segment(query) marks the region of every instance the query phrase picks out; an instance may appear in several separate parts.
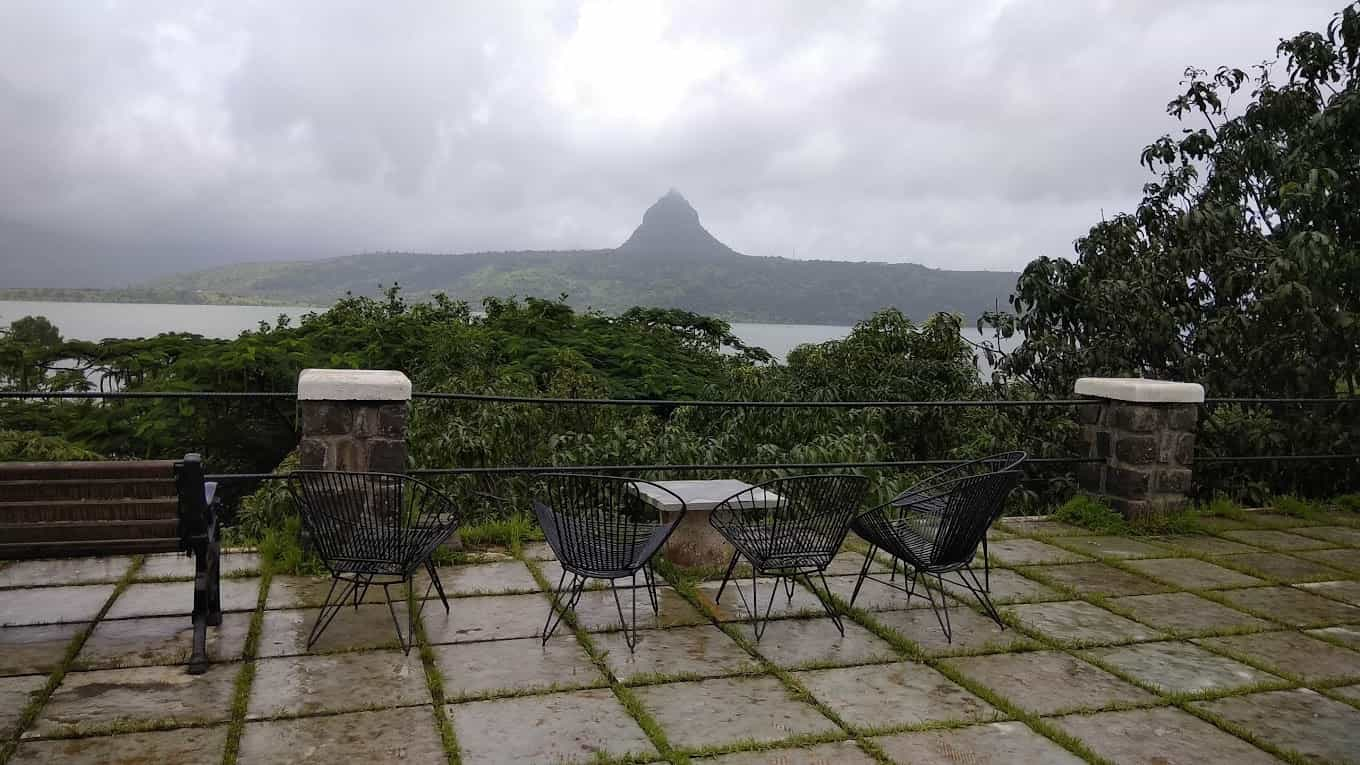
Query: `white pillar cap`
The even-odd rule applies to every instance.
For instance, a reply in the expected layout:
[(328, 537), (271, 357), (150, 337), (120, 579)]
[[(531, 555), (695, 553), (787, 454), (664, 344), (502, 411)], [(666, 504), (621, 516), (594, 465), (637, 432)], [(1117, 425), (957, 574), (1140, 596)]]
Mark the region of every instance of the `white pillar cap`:
[(305, 401), (327, 400), (332, 401), (410, 401), (412, 386), (408, 377), (400, 371), (385, 370), (306, 369), (300, 373), (298, 380), (298, 399)]
[(1076, 381), (1074, 388), (1076, 394), (1100, 398), (1139, 403), (1202, 403), (1205, 399), (1204, 387), (1199, 384), (1135, 378), (1107, 378), (1083, 377)]

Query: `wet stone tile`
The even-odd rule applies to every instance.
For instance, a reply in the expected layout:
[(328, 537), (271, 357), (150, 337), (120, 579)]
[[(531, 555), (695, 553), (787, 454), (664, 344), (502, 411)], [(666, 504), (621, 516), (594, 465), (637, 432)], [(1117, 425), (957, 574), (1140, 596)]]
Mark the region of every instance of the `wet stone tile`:
[(729, 678), (641, 687), (633, 691), (647, 710), (661, 726), (673, 746), (692, 748), (723, 745), (742, 741), (773, 742), (796, 736), (830, 732), (839, 729), (813, 707), (793, 698), (778, 679), (765, 677), (753, 678)]
[(0, 678), (0, 742), (11, 736), (32, 696), (46, 686), (47, 677), (42, 675), (22, 676)]
[[(895, 659), (898, 655), (891, 645), (855, 623), (845, 620), (845, 636), (841, 635), (829, 618), (779, 620), (769, 622), (756, 647), (761, 654), (779, 666), (785, 668), (814, 664), (851, 664)], [(753, 635), (747, 634), (748, 639), (753, 639)]]
[(1360, 547), (1360, 527), (1342, 526), (1316, 526), (1296, 529), (1294, 533), (1334, 543), (1339, 546)]
[[(853, 607), (871, 611), (883, 611), (900, 609), (929, 607), (923, 584), (918, 581), (915, 594), (909, 598), (907, 592), (897, 587), (905, 585), (908, 580), (899, 569), (895, 578), (889, 580), (889, 575), (885, 573), (873, 574), (892, 583), (866, 578), (853, 602)], [(851, 603), (858, 577), (854, 576), (827, 577), (827, 585), (834, 594), (847, 604)], [(809, 613), (821, 613), (822, 609), (815, 600), (810, 603), (804, 602)], [(935, 592), (937, 600), (941, 597)]]
[(0, 676), (41, 673), (50, 673), (63, 659), (68, 646), (76, 634), (87, 628), (87, 623), (73, 623), (0, 628)]
[[(540, 588), (523, 562), (511, 560), (498, 562), (439, 567), (438, 572), (446, 594), (450, 597), (476, 595), (504, 594), (537, 592)], [(429, 578), (427, 573), (422, 571), (417, 574), (414, 581), (417, 593), (423, 597), (437, 597), (437, 593), (429, 588)]]
[(604, 678), (572, 634), (568, 633), (553, 636), (546, 645), (537, 637), (519, 639), (434, 646), (432, 650), (443, 679), (444, 696), (450, 700), (530, 690), (579, 688), (604, 684)]
[(1247, 520), (1240, 520), (1232, 518), (1211, 516), (1197, 519), (1196, 525), (1202, 529), (1210, 532), (1219, 533), (1230, 531), (1248, 529), (1255, 529), (1265, 525)]
[(1209, 691), (1226, 691), (1257, 684), (1281, 680), (1277, 677), (1232, 659), (1212, 653), (1191, 643), (1176, 641), (1168, 641), (1125, 646), (1090, 649), (1086, 654), (1140, 681), (1156, 687), (1165, 693), (1197, 693)]
[(1182, 592), (1115, 598), (1110, 601), (1111, 606), (1130, 611), (1139, 621), (1159, 629), (1188, 634), (1207, 634), (1247, 628), (1269, 629), (1270, 623), (1191, 593)]
[(1360, 607), (1341, 603), (1290, 587), (1266, 587), (1223, 592), (1223, 597), (1245, 608), (1268, 614), (1274, 619), (1298, 626), (1328, 626), (1340, 623), (1351, 623), (1360, 621)]
[(448, 762), (430, 706), (415, 707), (283, 720), (246, 723), (242, 734), (238, 762), (242, 765), (263, 765), (282, 762), (323, 765), (342, 763), (410, 763), (414, 765), (443, 765)]
[[(565, 590), (571, 587), (574, 577), (568, 572), (564, 577), (564, 568), (555, 560), (538, 562), (540, 571), (551, 590)], [(609, 588), (610, 584), (608, 580), (591, 578), (586, 581), (585, 590), (599, 590)], [(616, 586), (622, 587), (626, 586), (631, 587), (633, 579), (621, 579), (617, 581)], [(640, 585), (645, 580), (640, 572), (636, 580)], [(536, 580), (532, 590), (539, 590)]]
[(1336, 549), (1298, 552), (1297, 555), (1326, 565), (1352, 573), (1360, 573), (1360, 550), (1347, 548), (1343, 549)]
[(1335, 569), (1317, 562), (1283, 553), (1262, 552), (1249, 554), (1226, 556), (1217, 559), (1225, 564), (1251, 571), (1265, 577), (1284, 582), (1300, 582), (1322, 580), (1335, 578), (1340, 572)]
[[(268, 610), (263, 613), (261, 634), (257, 652), (258, 656), (266, 657), (386, 647), (394, 647), (399, 643), (391, 616), (386, 605), (362, 605), (356, 610), (352, 608), (341, 609), (311, 650), (306, 645), (308, 636), (320, 609), (284, 610)], [(404, 630), (406, 623), (405, 604), (397, 604), (397, 612)], [(427, 630), (433, 609), (425, 611)], [(438, 614), (442, 618), (444, 613), (439, 609)]]
[(1078, 562), (1090, 560), (1087, 556), (1081, 555), (1047, 543), (1029, 539), (1012, 539), (989, 543), (989, 554), (995, 559), (1009, 565), (1021, 565)]
[[(755, 592), (760, 604), (762, 615), (767, 607), (772, 618), (825, 614), (823, 607), (814, 594), (795, 583), (792, 599), (789, 599), (783, 585), (779, 584), (776, 593), (776, 580), (772, 578), (758, 578)], [(730, 581), (723, 592), (720, 602), (713, 600), (719, 590), (719, 581), (704, 582), (697, 587), (701, 596), (706, 598), (711, 606), (715, 606), (720, 621), (744, 621), (748, 619), (742, 600), (736, 588), (740, 587), (748, 602), (752, 599), (752, 582), (748, 579), (743, 582)], [(835, 583), (828, 577), (828, 583), (834, 592), (844, 587), (843, 581), (850, 580), (850, 587), (853, 588), (853, 577), (835, 577)], [(848, 602), (848, 589), (845, 598)]]
[(1143, 703), (1155, 700), (1154, 696), (1101, 669), (1062, 652), (1052, 651), (1001, 654), (954, 659), (948, 662), (966, 676), (1006, 698), (1019, 707), (1044, 715), (1083, 709), (1097, 709), (1121, 703)]
[(1294, 516), (1285, 513), (1262, 511), (1250, 511), (1248, 516), (1256, 525), (1284, 529), (1288, 529), (1297, 531), (1298, 527), (1305, 527), (1319, 525), (1314, 521)]
[(1241, 656), (1273, 672), (1300, 677), (1306, 682), (1342, 677), (1360, 677), (1360, 653), (1333, 645), (1299, 632), (1284, 631), (1203, 639), (1193, 641), (1217, 652), (1235, 656)]
[(597, 648), (606, 652), (605, 660), (611, 672), (622, 681), (629, 682), (643, 676), (678, 676), (712, 677), (756, 671), (760, 664), (730, 637), (712, 625), (641, 631), (636, 649), (630, 653), (622, 633), (607, 633), (591, 636)]
[[(135, 575), (136, 580), (173, 578), (190, 579), (195, 576), (195, 560), (191, 557), (174, 553), (147, 556), (142, 566)], [(262, 560), (260, 554), (245, 552), (222, 553), (220, 561), (222, 577), (241, 577), (258, 575), (262, 566)]]
[(998, 523), (999, 527), (1007, 531), (1024, 536), (1060, 536), (1089, 535), (1094, 533), (1087, 529), (1058, 521), (1046, 519), (1019, 520), (1015, 519), (1004, 519)]
[[(508, 595), (461, 598), (451, 601), (451, 610), (448, 614), (440, 606), (426, 606), (422, 617), (427, 638), (432, 643), (449, 643), (499, 639), (533, 637), (541, 634), (550, 606), (548, 599), (540, 595)], [(559, 631), (568, 627), (559, 625)]]
[[(326, 603), (328, 595), (342, 593), (345, 586), (343, 583), (337, 585), (333, 594), (331, 589), (332, 581), (329, 577), (317, 577), (282, 575), (272, 577), (266, 601), (265, 609), (287, 609), (313, 607), (319, 608)], [(386, 602), (386, 596), (382, 587), (375, 585), (361, 591), (360, 604), (381, 604)], [(402, 589), (398, 586), (391, 590), (393, 597), (401, 601)], [(351, 604), (355, 601), (352, 593), (345, 601)]]
[(90, 621), (97, 615), (115, 589), (114, 585), (83, 585), (4, 590), (0, 592), (0, 627)]
[(1360, 650), (1360, 626), (1338, 626), (1307, 630), (1306, 633), (1317, 637), (1336, 642), (1354, 649)]
[(873, 739), (890, 758), (897, 762), (919, 765), (1009, 765), (1021, 763), (1044, 763), (1048, 765), (1081, 765), (1084, 761), (1019, 722), (991, 723), (947, 730), (920, 731)]
[(877, 614), (875, 618), (882, 625), (892, 630), (905, 639), (915, 643), (931, 656), (959, 653), (971, 653), (1009, 650), (1034, 644), (1016, 629), (1004, 629), (990, 618), (970, 608), (955, 604), (950, 607), (949, 621), (953, 632), (948, 639), (934, 612), (929, 609), (917, 609)]
[[(76, 665), (83, 669), (98, 669), (187, 663), (192, 651), (193, 624), (189, 616), (172, 616), (100, 621), (76, 658)], [(252, 617), (251, 613), (225, 613), (220, 626), (207, 628), (207, 654), (213, 662), (241, 660)]]
[(1196, 702), (1192, 706), (1209, 712), (1249, 730), (1263, 740), (1280, 748), (1294, 751), (1314, 761), (1360, 762), (1360, 710), (1307, 689), (1297, 689), (1239, 696), (1204, 702)]
[(173, 721), (180, 724), (226, 722), (229, 718), (235, 678), (240, 667), (236, 664), (213, 665), (202, 675), (189, 675), (182, 666), (160, 666), (67, 673), (41, 712), (29, 733), (44, 736), (68, 735), (106, 729), (124, 724)]
[[(194, 583), (190, 581), (135, 583), (122, 592), (108, 612), (105, 618), (113, 619), (134, 617), (191, 614), (194, 601)], [(257, 605), (261, 580), (257, 578), (237, 579), (223, 578), (220, 582), (220, 597), (223, 611), (254, 611)]]
[(537, 696), (473, 702), (450, 705), (448, 711), (461, 751), (461, 761), (466, 765), (479, 765), (483, 763), (582, 763), (607, 755), (656, 755), (655, 750), (641, 729), (608, 688)]
[[(984, 578), (984, 572), (980, 570), (975, 572), (979, 581), (983, 582), (985, 587), (989, 587), (989, 596), (994, 604), (999, 604), (1066, 599), (1067, 596), (1052, 588), (1007, 569), (992, 569), (989, 580)], [(944, 578), (944, 590), (965, 601), (971, 601), (974, 596), (963, 584), (956, 580), (964, 575), (949, 575)], [(1047, 567), (1035, 567), (1039, 570), (1047, 572)], [(966, 583), (976, 586), (970, 577)], [(1101, 564), (1068, 564), (1076, 566)]]
[(1171, 548), (1199, 554), (1216, 555), (1259, 552), (1260, 548), (1215, 536), (1207, 535), (1176, 535), (1170, 536), (1149, 537), (1158, 543)]
[[(647, 629), (698, 624), (707, 622), (708, 618), (695, 609), (685, 598), (670, 587), (657, 588), (659, 611), (653, 612), (645, 587), (618, 590), (618, 602), (613, 591), (587, 591), (582, 595), (575, 608), (577, 620), (588, 631), (609, 631), (622, 629), (619, 610), (621, 604), (624, 618), (631, 621), (634, 595), (636, 598), (636, 616), (638, 629)], [(540, 596), (528, 596), (538, 598), (544, 610), (540, 612), (540, 620), (546, 619), (548, 600)], [(725, 597), (736, 597), (726, 593)]]
[(1337, 600), (1340, 600), (1353, 605), (1360, 605), (1360, 580), (1343, 580), (1341, 581), (1330, 581), (1301, 584), (1297, 587)]
[(1091, 562), (1021, 568), (1022, 573), (1028, 572), (1037, 577), (1043, 577), (1059, 585), (1070, 588), (1080, 594), (1095, 595), (1125, 595), (1146, 594), (1167, 591), (1167, 586), (1114, 567), (1102, 562)]
[(1014, 615), (1029, 628), (1035, 630), (1056, 641), (1075, 644), (1094, 643), (1123, 643), (1154, 639), (1160, 635), (1158, 631), (1117, 615), (1088, 603), (1077, 601), (1058, 602), (1010, 606), (1006, 610)]
[(353, 711), (366, 708), (408, 706), (431, 702), (424, 670), (418, 651), (406, 655), (399, 651), (359, 651), (355, 652), (262, 659), (258, 661), (247, 710), (247, 718), (254, 719), (284, 715), (310, 715), (325, 712)]
[(226, 725), (208, 728), (194, 728), (121, 734), (109, 736), (56, 740), (28, 741), (21, 743), (11, 764), (16, 765), (37, 765), (41, 763), (61, 763), (65, 765), (145, 765), (152, 763), (216, 762), (221, 759), (227, 736)]
[(1360, 702), (1360, 684), (1354, 684), (1352, 685), (1332, 688), (1331, 693), (1340, 696), (1353, 702)]
[(1143, 763), (1161, 765), (1194, 765), (1211, 762), (1230, 762), (1236, 765), (1278, 765), (1274, 757), (1238, 738), (1186, 712), (1170, 707), (1110, 712), (1057, 718), (1051, 721), (1066, 732), (1080, 739), (1099, 756), (1116, 763)]
[[(865, 556), (858, 553), (844, 552), (835, 556), (825, 572), (825, 576), (842, 575), (858, 575), (862, 568)], [(890, 570), (890, 564), (885, 564), (880, 560), (876, 559), (870, 564), (869, 573), (886, 572)]]
[(14, 561), (0, 569), (0, 587), (29, 587), (59, 585), (72, 585), (117, 582), (130, 567), (132, 559), (125, 556), (60, 559), (30, 560)]
[(556, 557), (549, 545), (545, 542), (531, 542), (522, 545), (522, 554), (525, 559), (542, 561), (547, 560), (556, 560)]
[(1086, 555), (1103, 558), (1113, 558), (1117, 559), (1163, 557), (1169, 553), (1167, 548), (1145, 541), (1124, 536), (1086, 536), (1061, 540), (1062, 546)]
[(1274, 550), (1306, 550), (1333, 547), (1332, 543), (1315, 539), (1285, 531), (1252, 529), (1254, 530), (1228, 530), (1223, 532), (1222, 536), (1237, 541)]
[(852, 740), (798, 748), (785, 748), (733, 753), (710, 758), (696, 758), (691, 760), (696, 765), (871, 765), (876, 761), (865, 753)]
[(1149, 576), (1181, 588), (1190, 589), (1211, 589), (1248, 586), (1264, 584), (1260, 579), (1195, 558), (1163, 558), (1127, 561), (1127, 565)]
[(794, 676), (807, 687), (815, 697), (845, 720), (866, 728), (880, 728), (913, 725), (944, 721), (988, 721), (1000, 718), (1000, 713), (978, 697), (957, 685), (935, 670), (922, 664), (903, 662), (894, 664), (797, 672)]

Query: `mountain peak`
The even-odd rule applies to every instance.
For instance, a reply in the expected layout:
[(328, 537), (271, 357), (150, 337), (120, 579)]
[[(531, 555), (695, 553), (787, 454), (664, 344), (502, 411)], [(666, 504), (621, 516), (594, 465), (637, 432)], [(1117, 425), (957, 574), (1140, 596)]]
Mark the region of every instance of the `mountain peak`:
[(709, 233), (701, 224), (698, 213), (678, 190), (672, 188), (649, 207), (644, 214), (641, 224), (618, 250), (641, 255), (663, 257), (669, 259), (686, 259), (711, 255), (730, 255), (735, 253)]

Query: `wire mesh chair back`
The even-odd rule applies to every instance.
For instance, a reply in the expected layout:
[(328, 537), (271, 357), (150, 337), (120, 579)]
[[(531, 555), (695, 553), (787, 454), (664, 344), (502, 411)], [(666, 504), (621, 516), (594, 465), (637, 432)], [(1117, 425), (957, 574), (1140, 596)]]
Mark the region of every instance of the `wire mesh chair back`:
[[(546, 538), (565, 570), (590, 577), (613, 578), (629, 575), (641, 568), (663, 545), (685, 513), (685, 503), (678, 495), (653, 482), (617, 476), (565, 473), (541, 475), (533, 507)], [(640, 485), (650, 486), (651, 490), (672, 497), (677, 510), (672, 517), (664, 518), (660, 509), (648, 503), (639, 489)]]
[(829, 565), (848, 532), (850, 523), (868, 489), (868, 479), (863, 476), (844, 474), (798, 476), (771, 480), (742, 491), (719, 504), (711, 513), (710, 523), (759, 568), (799, 571), (819, 571)]
[(350, 573), (403, 576), (417, 569), (458, 527), (458, 517), (451, 502), (439, 491), (417, 479), (397, 474), (326, 471), (294, 471), (287, 485), (299, 509), (302, 522), (322, 560), (332, 573)]

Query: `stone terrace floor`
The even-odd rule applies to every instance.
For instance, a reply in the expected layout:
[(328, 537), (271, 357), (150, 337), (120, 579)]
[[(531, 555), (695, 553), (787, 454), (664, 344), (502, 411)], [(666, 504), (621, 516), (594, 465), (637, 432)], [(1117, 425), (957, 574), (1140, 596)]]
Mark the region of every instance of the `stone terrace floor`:
[[(670, 577), (658, 619), (650, 617), (636, 654), (629, 656), (607, 592), (586, 593), (574, 624), (564, 623), (545, 649), (537, 637), (550, 603), (542, 587), (560, 571), (540, 543), (519, 556), (446, 568), (441, 575), (454, 599), (451, 617), (436, 605), (424, 611), (422, 644), (407, 657), (395, 649), (391, 618), (377, 591), (360, 608), (342, 611), (313, 653), (302, 648), (326, 582), (260, 573), (253, 554), (228, 555), (223, 624), (210, 638), (215, 665), (203, 676), (186, 675), (190, 560), (170, 557), (8, 563), (0, 573), (0, 763), (319, 762), (522, 763), (586, 761), (736, 763), (1053, 763), (1360, 762), (1360, 517), (1341, 515), (1310, 521), (1258, 512), (1247, 521), (1216, 519), (1211, 534), (1171, 538), (1100, 537), (1050, 521), (1011, 521), (994, 533), (992, 590), (1012, 628), (1002, 631), (962, 601), (955, 602), (953, 645), (947, 643), (925, 603), (867, 583), (842, 639), (804, 589), (775, 602), (782, 614), (757, 645), (734, 611), (734, 593), (714, 604), (715, 583)], [(847, 598), (860, 560), (848, 552), (835, 565), (830, 589)]]

